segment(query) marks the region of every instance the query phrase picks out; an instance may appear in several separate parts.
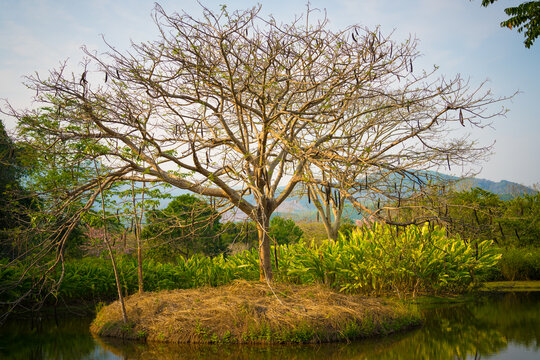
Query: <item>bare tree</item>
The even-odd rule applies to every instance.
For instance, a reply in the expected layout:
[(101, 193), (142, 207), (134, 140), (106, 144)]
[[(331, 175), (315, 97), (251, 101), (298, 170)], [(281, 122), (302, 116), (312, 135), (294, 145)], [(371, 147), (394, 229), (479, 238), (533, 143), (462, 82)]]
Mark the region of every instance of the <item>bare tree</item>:
[[(103, 147), (101, 162), (110, 168), (114, 178), (164, 182), (202, 195), (225, 199), (255, 221), (258, 228), (261, 280), (272, 280), (269, 228), (270, 215), (306, 177), (305, 170), (309, 167), (338, 175), (349, 166), (374, 174), (403, 167), (424, 167), (448, 162), (461, 163), (478, 157), (485, 149), (464, 138), (453, 139), (451, 134), (455, 124), (484, 126), (483, 120), (501, 113), (486, 114), (486, 107), (497, 100), (480, 87), (474, 88), (458, 76), (450, 80), (435, 77), (434, 72), (413, 71), (413, 65), (418, 55), (413, 38), (401, 43), (392, 41), (377, 29), (373, 31), (355, 25), (339, 31), (330, 30), (324, 17), (313, 20), (313, 10), (287, 24), (259, 16), (260, 7), (230, 14), (224, 7), (217, 13), (203, 7), (203, 17), (199, 20), (187, 14), (167, 14), (157, 4), (153, 15), (161, 34), (157, 41), (132, 45), (130, 52), (120, 52), (111, 46), (108, 54), (100, 55), (84, 50), (88, 57), (78, 75), (65, 75), (65, 67), (52, 71), (47, 80), (37, 75), (29, 78), (29, 86), (37, 90), (37, 99), (56, 111), (49, 114), (55, 121), (37, 125), (55, 141), (91, 140)], [(37, 115), (31, 111), (18, 112), (12, 109), (7, 111), (19, 118)], [(136, 153), (137, 160), (132, 160), (126, 149)], [(353, 186), (339, 186), (345, 194)], [(247, 201), (247, 194), (253, 195), (253, 202)]]

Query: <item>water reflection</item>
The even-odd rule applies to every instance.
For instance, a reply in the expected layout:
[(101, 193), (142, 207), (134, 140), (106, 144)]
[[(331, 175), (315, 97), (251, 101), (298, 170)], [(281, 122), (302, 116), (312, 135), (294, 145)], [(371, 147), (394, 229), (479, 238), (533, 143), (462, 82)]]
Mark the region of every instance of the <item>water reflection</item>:
[(81, 359), (86, 355), (90, 355), (95, 351), (96, 343), (88, 333), (88, 329), (91, 319), (85, 318), (60, 318), (58, 325), (54, 319), (46, 319), (40, 322), (21, 319), (16, 320), (12, 320), (3, 326), (0, 330), (0, 359), (24, 360), (43, 359)]
[[(267, 346), (228, 346), (222, 345), (200, 346), (157, 344), (146, 344), (108, 339), (93, 338), (86, 332), (78, 334), (74, 325), (53, 329), (41, 335), (34, 334), (26, 335), (21, 333), (8, 335), (8, 348), (0, 349), (0, 356), (12, 359), (160, 359), (164, 360), (181, 359), (284, 359), (293, 360), (316, 359), (334, 360), (351, 359), (453, 359), (540, 359), (540, 293), (510, 294), (486, 297), (477, 302), (463, 305), (438, 307), (424, 311), (425, 325), (420, 329), (381, 339), (373, 339), (347, 344)], [(3, 330), (0, 348), (4, 339)]]

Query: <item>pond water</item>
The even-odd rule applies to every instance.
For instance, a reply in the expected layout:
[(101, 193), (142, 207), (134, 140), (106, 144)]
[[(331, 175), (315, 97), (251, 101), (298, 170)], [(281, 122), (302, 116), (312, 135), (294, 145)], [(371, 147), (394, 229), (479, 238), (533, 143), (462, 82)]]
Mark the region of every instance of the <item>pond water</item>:
[(30, 321), (12, 320), (0, 328), (0, 359), (171, 359), (288, 359), (292, 360), (315, 359), (333, 360), (360, 359), (540, 359), (540, 292), (534, 293), (511, 293), (481, 297), (478, 301), (459, 305), (442, 305), (423, 310), (425, 321), (423, 328), (397, 334), (384, 338), (366, 340), (345, 344), (256, 346), (211, 345), (199, 346), (156, 344), (148, 344), (95, 338), (87, 331), (91, 319), (75, 317), (60, 319), (58, 325), (54, 320), (42, 321), (41, 331), (31, 330)]

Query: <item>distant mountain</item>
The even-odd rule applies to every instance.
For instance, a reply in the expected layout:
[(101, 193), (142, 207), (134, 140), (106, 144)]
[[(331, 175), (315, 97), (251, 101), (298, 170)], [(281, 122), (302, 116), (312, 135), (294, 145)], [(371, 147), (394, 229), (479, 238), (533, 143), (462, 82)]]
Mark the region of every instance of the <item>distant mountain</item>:
[(504, 180), (497, 182), (491, 181), (486, 179), (470, 178), (461, 179), (459, 183), (467, 186), (463, 189), (470, 189), (476, 187), (480, 188), (484, 190), (489, 191), (498, 195), (505, 199), (526, 194), (533, 194), (537, 192), (534, 189), (517, 183)]
[[(499, 195), (501, 199), (508, 200), (514, 197), (526, 194), (535, 194), (536, 190), (526, 186), (517, 183), (504, 180), (497, 182), (485, 179), (473, 178), (465, 178), (461, 179), (454, 177), (434, 172), (430, 172), (430, 176), (441, 179), (456, 180), (454, 187), (458, 191), (471, 189), (477, 187), (495, 194)], [(309, 203), (306, 197), (300, 197), (292, 194), (288, 199), (284, 201), (276, 211), (275, 215), (286, 217), (290, 217), (296, 220), (314, 220), (316, 216), (316, 209), (314, 205)], [(358, 214), (351, 208), (345, 210), (345, 216), (352, 219), (361, 218), (361, 215)]]

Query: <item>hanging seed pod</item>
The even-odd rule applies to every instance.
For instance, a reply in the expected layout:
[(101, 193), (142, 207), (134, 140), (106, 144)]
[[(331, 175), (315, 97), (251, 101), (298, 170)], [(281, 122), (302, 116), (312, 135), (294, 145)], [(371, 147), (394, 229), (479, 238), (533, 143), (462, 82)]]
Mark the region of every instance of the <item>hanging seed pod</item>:
[(355, 34), (352, 34), (352, 38), (355, 43), (357, 43), (357, 41), (354, 35)]
[(380, 209), (380, 199), (379, 197), (377, 204), (377, 209)]
[(321, 221), (320, 220), (320, 215), (318, 211), (317, 212), (316, 214), (317, 218), (317, 222)]
[(120, 80), (120, 74), (118, 69), (116, 69), (116, 74), (118, 79)]
[(308, 204), (311, 204), (311, 200), (310, 189), (308, 188), (307, 190)]
[(105, 72), (105, 77), (104, 82), (106, 83), (108, 80), (108, 74), (109, 73)]
[(84, 71), (81, 76), (80, 81), (80, 85), (85, 86), (87, 83), (86, 77), (87, 73), (87, 71)]
[(368, 179), (366, 175), (365, 181), (366, 191), (368, 188)]
[(410, 59), (410, 71), (412, 74), (413, 70), (413, 66), (412, 59)]
[(505, 239), (505, 235), (504, 233), (501, 225), (499, 221), (498, 223), (499, 229), (501, 233), (503, 239)]
[(449, 155), (447, 153), (447, 162), (449, 170), (451, 170), (450, 163)]
[(210, 162), (209, 151), (208, 149), (206, 153), (206, 158), (207, 166), (208, 166)]
[(515, 234), (519, 242), (521, 242), (519, 235), (517, 231), (517, 229), (514, 229)]

